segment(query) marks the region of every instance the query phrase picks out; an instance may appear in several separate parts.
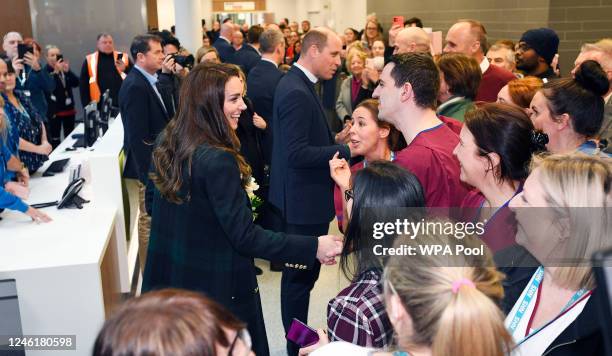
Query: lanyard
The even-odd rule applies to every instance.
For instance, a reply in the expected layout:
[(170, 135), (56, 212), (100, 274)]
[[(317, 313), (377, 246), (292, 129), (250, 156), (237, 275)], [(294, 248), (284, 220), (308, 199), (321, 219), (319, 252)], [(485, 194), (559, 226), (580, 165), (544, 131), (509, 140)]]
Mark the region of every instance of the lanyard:
[[(395, 154), (392, 150), (391, 152), (389, 161), (393, 162), (395, 159)], [(366, 168), (367, 166), (367, 160), (364, 159), (363, 162), (363, 168)]]
[[(517, 328), (533, 298), (534, 294), (539, 291), (541, 287), (540, 285), (544, 275), (544, 267), (540, 266), (532, 278), (526, 294), (520, 303), (518, 308), (508, 327), (511, 334), (514, 334)], [(569, 301), (560, 313), (554, 318), (536, 330), (535, 330), (519, 342), (518, 341), (517, 346), (521, 344), (534, 335), (551, 324), (571, 309), (581, 301), (593, 292), (585, 289), (580, 289), (571, 297)], [(535, 308), (533, 312), (535, 313)]]

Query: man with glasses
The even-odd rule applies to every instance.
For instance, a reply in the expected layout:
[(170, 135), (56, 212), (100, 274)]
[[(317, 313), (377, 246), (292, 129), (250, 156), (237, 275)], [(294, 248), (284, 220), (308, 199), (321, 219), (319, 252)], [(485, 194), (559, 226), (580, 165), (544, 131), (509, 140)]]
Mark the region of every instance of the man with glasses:
[(559, 39), (556, 33), (552, 29), (546, 28), (539, 28), (526, 31), (521, 37), (516, 50), (516, 65), (517, 69), (523, 72), (525, 76), (535, 76), (541, 79), (545, 82), (558, 77), (551, 65), (554, 58), (558, 51)]

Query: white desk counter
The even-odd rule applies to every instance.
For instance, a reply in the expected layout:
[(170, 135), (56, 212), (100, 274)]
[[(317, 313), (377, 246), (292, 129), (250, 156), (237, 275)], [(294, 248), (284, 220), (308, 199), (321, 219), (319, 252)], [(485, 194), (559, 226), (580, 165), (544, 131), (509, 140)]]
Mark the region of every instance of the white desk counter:
[[(109, 130), (113, 139), (102, 140), (100, 150), (80, 149), (70, 152), (64, 151), (76, 141), (69, 137), (51, 154), (50, 160), (31, 178), (29, 204), (59, 200), (68, 183), (71, 166), (82, 162), (86, 172), (85, 177), (88, 181), (80, 195), (92, 201), (83, 205), (83, 209), (58, 209), (54, 207), (42, 209), (54, 220), (45, 224), (35, 224), (27, 215), (12, 211), (4, 211), (0, 223), (0, 279), (16, 279), (23, 335), (76, 335), (76, 351), (26, 351), (26, 355), (90, 355), (97, 334), (111, 308), (119, 300), (121, 292), (129, 291), (129, 285), (125, 231), (122, 208), (116, 201), (122, 200), (118, 156), (123, 135), (120, 120), (116, 120)], [(63, 172), (52, 177), (41, 177), (50, 162), (63, 158), (71, 159)], [(115, 169), (100, 177), (100, 170), (109, 170), (107, 164), (115, 164)], [(82, 123), (74, 132), (82, 132)]]

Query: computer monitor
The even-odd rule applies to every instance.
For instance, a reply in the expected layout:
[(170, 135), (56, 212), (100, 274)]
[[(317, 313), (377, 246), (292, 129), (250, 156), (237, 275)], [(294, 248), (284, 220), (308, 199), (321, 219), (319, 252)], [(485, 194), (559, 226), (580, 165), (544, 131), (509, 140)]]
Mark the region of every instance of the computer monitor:
[(110, 96), (110, 92), (108, 88), (104, 93), (100, 102), (99, 109), (100, 114), (100, 118), (98, 130), (99, 130), (98, 136), (102, 136), (108, 130), (109, 121), (111, 117), (112, 105), (112, 99)]
[(97, 102), (93, 101), (85, 107), (84, 128), (84, 147), (91, 147), (96, 141), (99, 135), (98, 131), (99, 113), (97, 107)]

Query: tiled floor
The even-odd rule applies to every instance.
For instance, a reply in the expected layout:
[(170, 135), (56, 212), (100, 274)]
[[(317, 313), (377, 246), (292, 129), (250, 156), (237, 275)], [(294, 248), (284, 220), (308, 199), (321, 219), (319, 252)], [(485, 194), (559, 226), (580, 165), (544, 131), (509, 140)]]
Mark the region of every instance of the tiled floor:
[[(280, 308), (280, 286), (281, 272), (269, 272), (269, 262), (261, 260), (256, 260), (257, 265), (264, 270), (264, 274), (258, 277), (261, 294), (263, 311), (265, 320), (270, 350), (272, 356), (285, 356), (285, 335), (282, 324)], [(339, 271), (337, 265), (333, 266), (322, 266), (319, 278), (311, 294), (311, 298), (309, 310), (308, 324), (314, 328), (324, 328), (326, 324), (326, 309), (328, 301), (335, 296), (343, 288), (349, 283)], [(330, 234), (339, 234), (335, 220), (330, 225)]]

